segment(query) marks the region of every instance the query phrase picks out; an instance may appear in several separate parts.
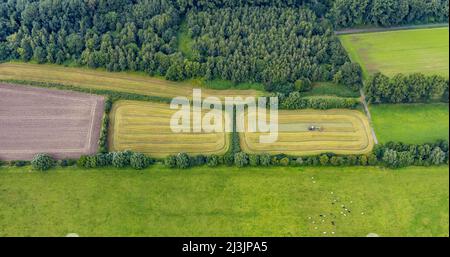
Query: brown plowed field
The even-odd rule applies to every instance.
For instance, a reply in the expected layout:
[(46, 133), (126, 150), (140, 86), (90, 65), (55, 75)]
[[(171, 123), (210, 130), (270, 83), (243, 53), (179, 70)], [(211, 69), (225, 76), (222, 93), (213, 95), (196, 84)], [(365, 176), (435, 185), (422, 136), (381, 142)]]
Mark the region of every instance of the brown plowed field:
[(83, 154), (96, 154), (104, 107), (104, 98), (81, 93), (12, 85), (0, 84), (0, 160), (30, 160), (37, 153), (47, 153), (58, 159), (69, 158), (77, 158)]

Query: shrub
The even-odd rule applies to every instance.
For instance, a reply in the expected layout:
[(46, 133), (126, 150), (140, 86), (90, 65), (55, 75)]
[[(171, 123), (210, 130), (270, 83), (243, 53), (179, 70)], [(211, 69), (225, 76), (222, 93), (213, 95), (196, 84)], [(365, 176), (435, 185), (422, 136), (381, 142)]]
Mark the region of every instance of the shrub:
[(272, 156), (274, 157), (271, 157), (271, 161), (270, 161), (272, 165), (276, 166), (277, 165), (279, 164), (279, 160), (276, 156)]
[(164, 161), (164, 165), (169, 168), (175, 168), (177, 164), (176, 163), (176, 156), (172, 155), (170, 155), (166, 157)]
[(340, 161), (339, 157), (335, 156), (332, 156), (330, 159), (330, 164), (334, 166), (338, 166), (340, 165)]
[(377, 165), (378, 162), (377, 157), (375, 154), (371, 154), (367, 156), (367, 161), (368, 165), (373, 166)]
[(236, 153), (234, 158), (235, 164), (238, 167), (244, 167), (248, 165), (249, 163), (249, 158), (247, 154), (243, 152), (238, 152), (240, 153)]
[(250, 155), (249, 158), (249, 162), (250, 166), (251, 166), (255, 167), (260, 165), (260, 156), (258, 155)]
[(152, 162), (151, 159), (142, 153), (133, 153), (130, 158), (130, 166), (135, 169), (137, 170), (141, 170), (146, 168), (150, 166), (151, 162)]
[(414, 162), (414, 158), (411, 152), (405, 151), (401, 152), (398, 152), (397, 157), (398, 155), (398, 167), (406, 167), (412, 165)]
[(203, 166), (206, 162), (207, 158), (203, 155), (197, 155), (194, 159), (194, 164), (192, 165), (199, 166)]
[(96, 159), (97, 157), (97, 166), (100, 167), (106, 167), (112, 165), (112, 163), (113, 153), (99, 153), (101, 154), (97, 154)]
[(104, 112), (107, 114), (109, 114), (112, 108), (113, 103), (111, 99), (110, 98), (106, 98), (104, 106)]
[(219, 165), (219, 159), (217, 155), (212, 155), (207, 157), (207, 166), (211, 167), (215, 167)]
[(130, 152), (114, 152), (112, 158), (112, 165), (117, 168), (123, 168), (129, 166), (130, 162)]
[(312, 82), (307, 78), (303, 78), (305, 79), (300, 79), (296, 81), (295, 80), (294, 86), (296, 91), (303, 92), (310, 91), (312, 88)]
[(75, 160), (69, 159), (66, 159), (58, 161), (58, 165), (62, 167), (69, 167), (74, 165), (78, 162)]
[(88, 156), (84, 155), (82, 155), (77, 161), (76, 163), (79, 168), (88, 168)]
[(228, 153), (223, 157), (223, 161), (225, 165), (229, 166), (233, 166), (234, 162), (234, 155), (232, 153)]
[(295, 162), (296, 165), (301, 166), (304, 164), (304, 161), (302, 157), (297, 157), (296, 161)]
[(393, 168), (398, 168), (399, 166), (398, 159), (398, 155), (396, 151), (391, 149), (389, 149), (385, 151), (383, 157), (383, 161), (388, 167)]
[(288, 157), (285, 157), (279, 160), (279, 165), (284, 166), (289, 166), (290, 160)]
[(185, 169), (190, 167), (190, 160), (189, 156), (185, 153), (178, 153), (176, 157), (176, 167), (181, 169)]
[(366, 155), (361, 155), (363, 156), (359, 156), (359, 164), (362, 166), (367, 166), (368, 162), (368, 159)]
[(315, 156), (310, 156), (305, 158), (305, 164), (309, 166), (316, 166), (320, 164), (320, 162), (319, 157)]
[(263, 154), (261, 155), (260, 156), (260, 164), (261, 166), (265, 166), (266, 167), (271, 165), (271, 156), (267, 154)]
[(323, 167), (324, 166), (328, 165), (329, 161), (329, 157), (327, 155), (323, 155), (318, 159), (320, 159), (320, 163)]
[(31, 162), (33, 169), (41, 171), (45, 171), (49, 169), (53, 166), (55, 162), (53, 158), (46, 154), (42, 154), (42, 153), (34, 156), (33, 160)]
[(30, 163), (28, 162), (23, 160), (20, 160), (16, 161), (11, 161), (10, 164), (12, 166), (18, 167), (22, 167), (27, 165)]
[(440, 147), (435, 147), (432, 151), (430, 155), (430, 162), (434, 165), (440, 165), (444, 163), (446, 158), (446, 156), (445, 152), (442, 151)]
[(87, 168), (96, 168), (98, 167), (97, 162), (97, 156), (88, 156), (87, 161)]
[(347, 164), (351, 166), (354, 166), (358, 164), (358, 160), (357, 156), (353, 155), (349, 155), (351, 156), (347, 156)]

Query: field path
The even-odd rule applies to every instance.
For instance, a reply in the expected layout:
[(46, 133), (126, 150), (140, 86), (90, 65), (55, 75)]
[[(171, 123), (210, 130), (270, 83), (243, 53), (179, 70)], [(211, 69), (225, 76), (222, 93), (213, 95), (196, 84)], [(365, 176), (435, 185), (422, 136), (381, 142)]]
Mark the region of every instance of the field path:
[(366, 99), (366, 97), (363, 89), (360, 89), (361, 97), (361, 101), (363, 105), (364, 109), (370, 123), (370, 127), (371, 131), (374, 141), (375, 144), (378, 144), (378, 140), (375, 132), (373, 127), (372, 118)]
[(450, 25), (447, 23), (441, 23), (437, 24), (433, 24), (417, 25), (404, 26), (388, 27), (384, 28), (384, 27), (362, 28), (358, 29), (358, 28), (339, 30), (335, 32), (336, 35), (357, 34), (361, 33), (382, 32), (389, 31), (406, 30), (419, 29), (436, 28), (447, 27)]

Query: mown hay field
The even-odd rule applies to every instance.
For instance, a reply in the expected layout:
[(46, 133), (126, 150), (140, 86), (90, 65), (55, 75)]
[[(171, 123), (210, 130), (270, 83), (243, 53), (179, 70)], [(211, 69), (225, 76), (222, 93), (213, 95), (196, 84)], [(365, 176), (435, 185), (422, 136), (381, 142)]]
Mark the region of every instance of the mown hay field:
[[(269, 133), (253, 132), (240, 133), (241, 148), (246, 152), (255, 153), (285, 154), (299, 156), (311, 155), (331, 152), (337, 154), (364, 154), (368, 153), (372, 150), (374, 143), (372, 136), (368, 119), (360, 111), (335, 109), (325, 111), (313, 110), (279, 111), (279, 131), (277, 143), (260, 143), (260, 136)], [(312, 126), (320, 128), (319, 130), (311, 131), (308, 129)], [(246, 121), (250, 115), (257, 115), (254, 113), (246, 113)]]
[[(198, 88), (202, 86), (193, 84), (189, 82), (174, 82), (135, 73), (118, 72), (118, 73), (82, 68), (67, 67), (55, 65), (43, 64), (35, 64), (14, 62), (0, 64), (0, 80), (19, 80), (41, 82), (65, 84), (89, 89), (108, 90), (145, 95), (171, 98), (179, 96), (183, 96), (191, 98), (193, 87)], [(255, 90), (242, 90), (234, 89), (218, 90), (203, 88), (202, 93), (203, 97), (214, 96), (221, 98), (229, 96), (261, 96), (263, 92)]]
[(348, 52), (352, 60), (361, 64), (364, 70), (366, 75), (371, 74), (378, 71), (390, 76), (400, 73), (410, 73), (419, 72), (427, 74), (436, 74), (449, 77), (449, 28), (442, 28), (407, 30), (370, 33), (342, 35), (340, 38), (344, 46)]
[(119, 101), (114, 104), (111, 114), (111, 120), (109, 137), (110, 151), (117, 151), (130, 150), (144, 153), (157, 158), (161, 158), (171, 154), (176, 154), (180, 152), (184, 152), (190, 154), (204, 154), (206, 155), (215, 154), (219, 155), (227, 153), (229, 146), (229, 134), (224, 132), (220, 133), (176, 133), (171, 130), (170, 125), (170, 120), (172, 116), (177, 110), (171, 110), (168, 104), (134, 101)]

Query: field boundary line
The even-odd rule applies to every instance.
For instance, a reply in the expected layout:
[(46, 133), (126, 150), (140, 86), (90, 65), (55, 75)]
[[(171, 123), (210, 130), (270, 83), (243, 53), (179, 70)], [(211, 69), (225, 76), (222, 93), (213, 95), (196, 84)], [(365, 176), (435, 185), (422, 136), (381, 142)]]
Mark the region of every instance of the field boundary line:
[(371, 131), (374, 141), (375, 145), (377, 145), (379, 144), (375, 131), (373, 127), (372, 117), (370, 111), (370, 110), (367, 103), (365, 94), (363, 89), (360, 89), (361, 99), (361, 101), (363, 105), (365, 111), (368, 118)]
[(367, 33), (380, 32), (396, 31), (403, 30), (425, 29), (438, 28), (442, 28), (447, 27), (450, 25), (447, 23), (438, 23), (436, 24), (413, 25), (405, 26), (385, 27), (387, 28), (381, 27), (363, 28), (359, 29), (355, 28), (354, 29), (350, 29), (338, 30), (334, 32), (336, 36), (337, 35), (359, 34)]

